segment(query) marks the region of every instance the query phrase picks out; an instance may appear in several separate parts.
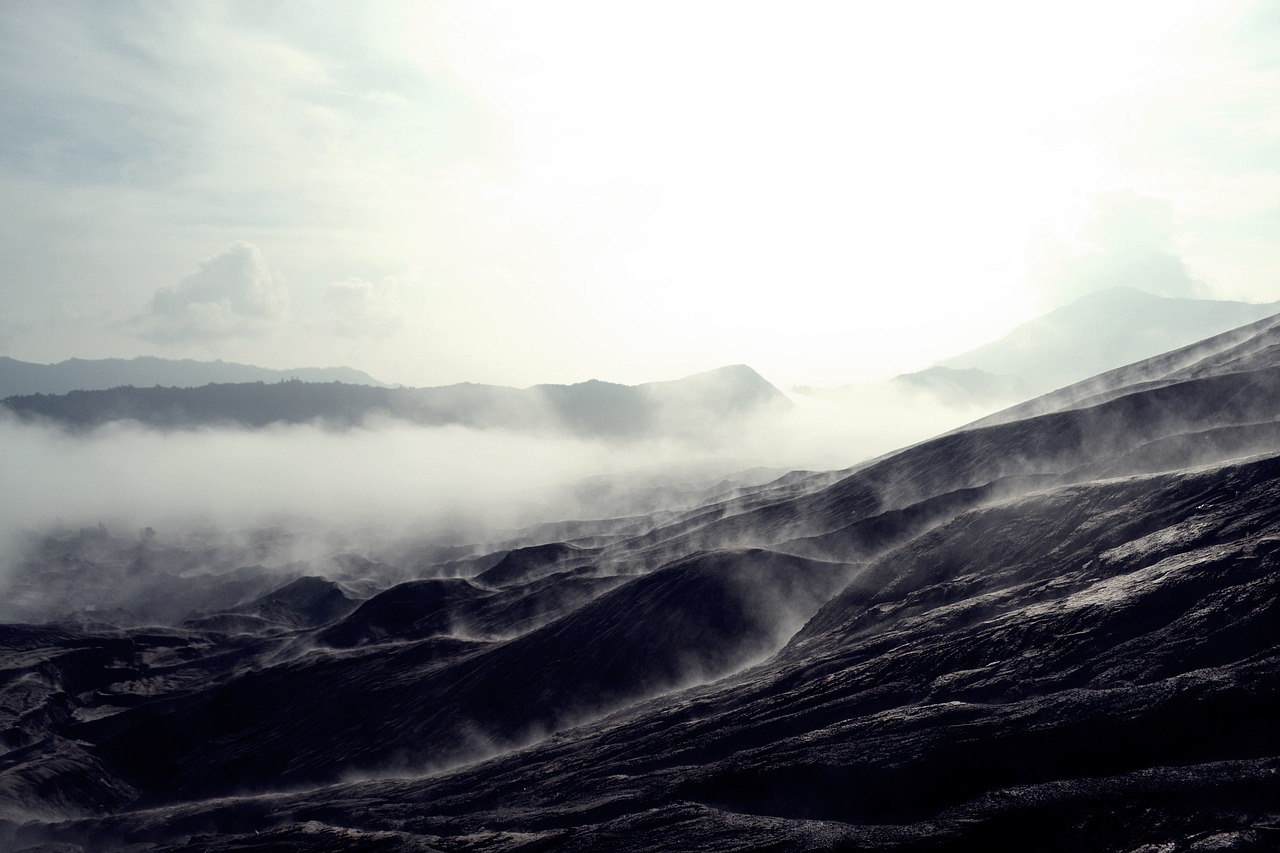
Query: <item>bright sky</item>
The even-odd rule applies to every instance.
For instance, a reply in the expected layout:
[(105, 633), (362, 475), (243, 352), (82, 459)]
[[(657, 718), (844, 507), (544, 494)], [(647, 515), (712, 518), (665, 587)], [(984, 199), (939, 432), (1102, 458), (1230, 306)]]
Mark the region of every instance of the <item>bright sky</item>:
[(0, 19), (0, 354), (33, 361), (146, 354), (241, 361), (274, 367), (349, 364), (386, 381), (424, 386), (469, 380), (515, 385), (599, 378), (630, 383), (677, 377), (728, 363), (749, 363), (776, 384), (836, 385), (914, 370), (1000, 336), (1014, 325), (1093, 288), (1125, 282), (1170, 295), (1280, 300), (1280, 5), (1270, 0), (1087, 0), (1083, 2), (609, 2), (128, 2), (9, 0)]

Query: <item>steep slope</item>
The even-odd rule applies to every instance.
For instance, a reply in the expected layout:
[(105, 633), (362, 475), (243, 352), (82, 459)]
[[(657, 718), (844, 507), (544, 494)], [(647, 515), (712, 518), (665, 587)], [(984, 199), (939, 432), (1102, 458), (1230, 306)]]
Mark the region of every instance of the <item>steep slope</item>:
[(554, 572), (586, 566), (594, 554), (594, 549), (585, 549), (564, 543), (551, 543), (509, 551), (495, 566), (476, 576), (477, 581), (485, 585), (502, 586), (532, 580)]
[[(690, 510), (623, 544), (606, 549), (599, 562), (608, 565), (614, 552), (627, 564), (653, 566), (695, 549), (744, 544), (782, 548), (822, 557), (844, 537), (855, 550), (846, 558), (862, 558), (936, 521), (935, 507), (988, 499), (990, 493), (1011, 494), (1054, 481), (1074, 482), (1101, 474), (1145, 473), (1226, 459), (1274, 447), (1276, 370), (1280, 367), (1280, 316), (1270, 317), (1166, 354), (1117, 369), (997, 413), (965, 427), (845, 471), (789, 476), (750, 492)], [(863, 535), (884, 528), (890, 539)]]
[[(551, 540), (484, 561), (489, 583), (452, 577), (395, 585), (322, 629), (246, 639), (219, 657), (217, 636), (176, 629), (139, 636), (97, 628), (16, 631), (4, 652), (14, 743), (0, 770), (8, 816), (0, 842), (141, 850), (596, 850), (773, 849), (1154, 851), (1274, 849), (1280, 821), (1280, 407), (1280, 368), (1273, 324), (1261, 323), (1218, 341), (1098, 379), (1085, 395), (1057, 394), (1030, 416), (997, 418), (838, 473), (798, 474), (664, 515), (639, 535), (628, 521), (590, 547)], [(151, 649), (164, 643), (190, 660), (157, 669)]]
[(1010, 377), (1025, 384), (1032, 393), (1042, 393), (1118, 367), (1152, 357), (1277, 313), (1280, 303), (1257, 304), (1212, 300), (1180, 299), (1157, 296), (1128, 286), (1093, 292), (1064, 307), (1017, 327), (1002, 339), (940, 362), (942, 368), (979, 370), (995, 377)]
[(1095, 405), (1124, 394), (1184, 379), (1253, 370), (1280, 365), (1280, 315), (1274, 315), (1145, 360), (1113, 369), (1012, 407), (975, 422), (971, 427), (1012, 421), (1048, 412)]
[[(793, 548), (788, 542), (832, 535), (839, 531), (881, 523), (894, 534), (890, 539), (870, 538), (866, 549), (842, 555), (846, 559), (863, 559), (937, 519), (931, 501), (956, 508), (1001, 494), (1015, 494), (1029, 488), (1086, 478), (1104, 463), (1112, 474), (1149, 472), (1189, 464), (1200, 464), (1270, 447), (1273, 424), (1280, 415), (1280, 366), (1198, 378), (1118, 395), (1098, 405), (976, 427), (935, 438), (859, 468), (838, 481), (801, 494), (759, 495), (699, 509), (644, 535), (604, 548), (600, 563), (657, 565), (693, 550), (740, 545)], [(1180, 441), (1186, 454), (1168, 453)]]
[[(722, 675), (777, 648), (845, 582), (850, 567), (759, 552), (705, 554), (620, 585), (542, 627), (507, 642), (487, 643), (456, 638), (447, 618), (417, 642), (367, 646), (341, 655), (305, 655), (257, 669), (227, 683), (55, 730), (70, 742), (100, 744), (91, 752), (146, 801), (224, 794), (239, 790), (329, 782), (356, 772), (414, 771), (455, 762), (518, 743), (673, 687)], [(391, 589), (321, 636), (347, 638), (346, 626), (378, 624), (390, 635), (395, 633), (388, 611), (412, 597), (427, 605), (419, 611), (429, 618), (484, 595), (464, 581), (429, 581)]]
[(303, 576), (253, 601), (234, 608), (234, 613), (247, 614), (291, 626), (314, 627), (328, 624), (348, 614), (360, 604), (359, 600), (338, 584), (318, 576)]
[(663, 697), (513, 754), (437, 776), (357, 783), (267, 798), (226, 799), (17, 831), (16, 838), (106, 839), (179, 845), (191, 841), (212, 850), (237, 850), (249, 840), (281, 850), (305, 850), (322, 841), (350, 850), (379, 840), (388, 849), (750, 849), (774, 846), (799, 849), (1163, 850), (1214, 837), (1217, 849), (1268, 850), (1280, 821), (1280, 743), (1273, 723), (1280, 710), (1280, 512), (1280, 457), (1223, 466), (1064, 487), (964, 513), (864, 568), (774, 658), (723, 681)]

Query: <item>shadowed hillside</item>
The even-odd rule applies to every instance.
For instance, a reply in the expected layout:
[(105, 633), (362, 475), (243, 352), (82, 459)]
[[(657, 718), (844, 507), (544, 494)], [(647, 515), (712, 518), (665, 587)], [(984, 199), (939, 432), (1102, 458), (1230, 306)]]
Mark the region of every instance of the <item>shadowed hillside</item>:
[[(1280, 324), (1268, 321), (1111, 373), (843, 472), (797, 473), (647, 516), (543, 526), (491, 552), (421, 548), (411, 568), (345, 555), (325, 580), (311, 566), (270, 589), (226, 586), (229, 569), (187, 575), (227, 604), (181, 623), (134, 627), (74, 620), (0, 630), (0, 731), (6, 751), (0, 771), (0, 839), (14, 848), (44, 843), (72, 850), (599, 850), (772, 849), (1144, 851), (1276, 849), (1280, 820), (1280, 438)], [(38, 589), (40, 566), (86, 580), (97, 564), (127, 575), (127, 548), (93, 530), (48, 546), (23, 577)], [(182, 547), (146, 546), (181, 565)]]

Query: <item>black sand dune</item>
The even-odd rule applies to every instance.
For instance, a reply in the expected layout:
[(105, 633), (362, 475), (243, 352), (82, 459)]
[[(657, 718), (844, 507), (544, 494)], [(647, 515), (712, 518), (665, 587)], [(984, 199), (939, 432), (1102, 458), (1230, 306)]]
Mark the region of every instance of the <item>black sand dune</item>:
[[(406, 606), (437, 620), (442, 630), (431, 638), (334, 654), (306, 653), (278, 664), (261, 666), (226, 684), (69, 727), (65, 733), (74, 740), (94, 742), (121, 780), (142, 792), (142, 801), (232, 793), (237, 790), (335, 782), (345, 773), (419, 770), (501, 749), (678, 685), (717, 677), (777, 648), (847, 579), (850, 567), (757, 551), (704, 554), (623, 584), (540, 628), (504, 643), (461, 640), (446, 632), (441, 612), (485, 594), (464, 580), (423, 581), (396, 587), (371, 601), (320, 637), (346, 639), (356, 623), (369, 635), (371, 624), (403, 628)], [(298, 741), (326, 747), (298, 753)]]
[[(69, 850), (971, 850), (1275, 850), (1280, 842), (1280, 473), (1280, 355), (1271, 321), (1067, 388), (1038, 402), (842, 472), (800, 473), (651, 517), (544, 529), (574, 535), (513, 545), (482, 559), (446, 551), (358, 603), (347, 583), (306, 571), (180, 625), (115, 626), (84, 620), (0, 628), (0, 839), (12, 849), (55, 843)], [(90, 543), (49, 551), (59, 583), (128, 562), (108, 540), (93, 561), (67, 568)]]
[(491, 586), (503, 586), (530, 581), (554, 572), (588, 566), (595, 553), (594, 549), (585, 549), (566, 543), (550, 543), (510, 551), (494, 566), (475, 577), (478, 582)]

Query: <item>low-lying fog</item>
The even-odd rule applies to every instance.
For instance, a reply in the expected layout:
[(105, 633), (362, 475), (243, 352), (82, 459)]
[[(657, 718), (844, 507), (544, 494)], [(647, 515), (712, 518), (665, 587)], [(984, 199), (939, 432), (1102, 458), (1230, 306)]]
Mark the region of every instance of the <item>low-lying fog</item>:
[(985, 415), (986, 410), (950, 408), (885, 386), (824, 396), (794, 395), (795, 408), (749, 420), (709, 441), (612, 443), (456, 427), (426, 428), (388, 421), (342, 432), (300, 425), (262, 430), (220, 429), (163, 432), (117, 423), (82, 435), (0, 417), (0, 505), (0, 580), (9, 572), (29, 535), (102, 524), (114, 535), (129, 536), (148, 526), (167, 539), (197, 528), (233, 531), (271, 524), (324, 531), (329, 548), (339, 532), (376, 529), (394, 535), (476, 542), (537, 521), (610, 517), (649, 511), (667, 494), (672, 503), (739, 471), (738, 484), (765, 482), (790, 469), (841, 469)]

